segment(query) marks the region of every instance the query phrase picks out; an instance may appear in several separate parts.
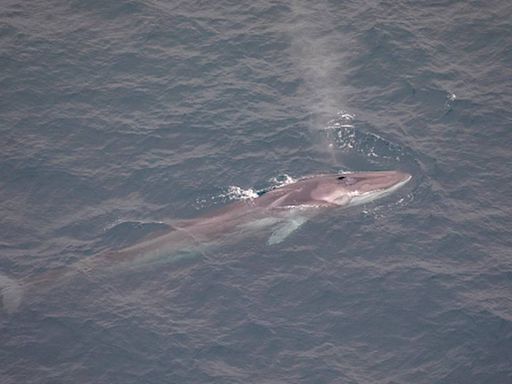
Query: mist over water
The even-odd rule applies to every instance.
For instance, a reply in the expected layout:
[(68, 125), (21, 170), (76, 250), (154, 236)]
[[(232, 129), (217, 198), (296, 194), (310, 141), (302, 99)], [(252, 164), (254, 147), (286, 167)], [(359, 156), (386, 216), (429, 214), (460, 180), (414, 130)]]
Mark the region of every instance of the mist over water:
[[(306, 112), (309, 129), (312, 133), (312, 139), (318, 143), (318, 151), (326, 155), (328, 160), (333, 167), (342, 168), (333, 149), (333, 143), (323, 131), (330, 118), (334, 117), (344, 106), (342, 77), (343, 71), (338, 70), (343, 64), (344, 53), (342, 36), (335, 31), (333, 16), (329, 12), (329, 3), (321, 1), (316, 3), (298, 0), (291, 2), (291, 16), (287, 22), (287, 26), (290, 42), (289, 53), (296, 70), (301, 73), (301, 81), (300, 94), (305, 101), (304, 108)], [(329, 31), (324, 30), (330, 24)]]
[[(0, 309), (0, 383), (293, 383), (508, 384), (512, 382), (511, 229), (510, 108), (512, 102), (510, 37), (512, 12), (509, 2), (290, 2), (259, 1), (227, 3), (131, 0), (114, 2), (38, 1), (4, 1), (0, 11), (0, 286), (11, 311)], [(166, 223), (195, 218), (306, 175), (329, 172), (400, 169), (414, 176), (404, 188), (377, 202), (345, 210), (332, 210), (305, 223), (282, 242), (268, 246), (271, 235), (258, 232), (242, 241), (222, 244), (213, 252), (145, 268), (109, 268), (91, 273), (86, 265), (104, 252), (138, 242), (168, 228)], [(71, 267), (75, 273), (42, 289), (22, 292), (20, 285)]]
[[(329, 162), (340, 170), (347, 169), (357, 169), (384, 166), (386, 161), (392, 168), (398, 164), (403, 151), (399, 146), (375, 134), (360, 128), (357, 116), (349, 111), (346, 92), (351, 92), (346, 77), (350, 55), (354, 55), (352, 37), (350, 33), (343, 33), (345, 20), (331, 3), (322, 1), (314, 3), (299, 1), (290, 2), (291, 14), (286, 23), (290, 42), (289, 55), (301, 77), (300, 95), (303, 99), (308, 118), (308, 125), (314, 140), (318, 142), (318, 150), (326, 155)], [(394, 159), (394, 164), (388, 161)]]
[(319, 130), (330, 116), (335, 116), (337, 112), (345, 108), (343, 76), (344, 59), (347, 54), (344, 36), (336, 30), (336, 15), (330, 12), (329, 2), (307, 2), (295, 1), (291, 3), (292, 15), (288, 23), (289, 34), (291, 42), (289, 50), (293, 61), (302, 75), (303, 84), (302, 95), (309, 100), (306, 107), (311, 115), (311, 129)]

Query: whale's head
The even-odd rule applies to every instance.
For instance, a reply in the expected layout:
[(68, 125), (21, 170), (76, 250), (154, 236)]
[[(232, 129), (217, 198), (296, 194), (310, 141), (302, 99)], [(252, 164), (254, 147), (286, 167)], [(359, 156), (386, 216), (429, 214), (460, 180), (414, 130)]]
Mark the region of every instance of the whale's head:
[(311, 194), (315, 200), (323, 201), (341, 206), (353, 206), (373, 201), (389, 194), (406, 184), (411, 179), (411, 175), (398, 171), (380, 171), (376, 172), (364, 172), (324, 175), (318, 177), (316, 187)]

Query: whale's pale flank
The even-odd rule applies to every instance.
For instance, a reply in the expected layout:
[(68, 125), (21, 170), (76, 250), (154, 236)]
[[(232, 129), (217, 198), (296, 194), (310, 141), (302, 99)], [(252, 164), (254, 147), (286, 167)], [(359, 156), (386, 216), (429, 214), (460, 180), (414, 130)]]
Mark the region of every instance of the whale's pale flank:
[(0, 274), (0, 286), (3, 311), (12, 312), (18, 308), (22, 300), (22, 292), (28, 289), (47, 286), (56, 280), (70, 277), (79, 272), (101, 270), (117, 270), (170, 262), (191, 257), (204, 255), (214, 250), (216, 246), (234, 243), (257, 232), (268, 231), (267, 244), (271, 246), (281, 242), (310, 219), (328, 210), (368, 203), (391, 193), (407, 183), (412, 178), (409, 174), (397, 171), (367, 172), (335, 174), (321, 174), (306, 177), (267, 192), (254, 199), (242, 200), (230, 204), (218, 211), (195, 219), (169, 222), (167, 232), (146, 239), (125, 248), (110, 251), (86, 258), (68, 267), (37, 276), (24, 282), (19, 282)]

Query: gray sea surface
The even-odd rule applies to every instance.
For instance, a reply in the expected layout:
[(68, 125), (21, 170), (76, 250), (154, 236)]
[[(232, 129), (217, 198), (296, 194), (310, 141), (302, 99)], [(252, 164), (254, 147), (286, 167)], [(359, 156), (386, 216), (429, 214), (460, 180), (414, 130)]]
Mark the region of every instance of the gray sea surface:
[[(110, 1), (42, 0), (22, 1), (2, 0), (0, 14), (0, 284), (25, 291), (15, 311), (0, 310), (0, 383), (298, 383), (397, 384), (512, 383), (512, 4), (508, 1), (195, 1), (130, 0)], [(317, 173), (396, 169), (412, 173), (413, 181), (393, 195), (365, 206), (333, 211), (312, 219), (279, 244), (269, 246), (263, 233), (220, 247), (208, 255), (129, 270), (81, 271), (36, 290), (25, 289), (34, 281), (80, 264), (103, 252), (132, 244), (160, 230), (161, 222), (200, 216), (283, 180)]]

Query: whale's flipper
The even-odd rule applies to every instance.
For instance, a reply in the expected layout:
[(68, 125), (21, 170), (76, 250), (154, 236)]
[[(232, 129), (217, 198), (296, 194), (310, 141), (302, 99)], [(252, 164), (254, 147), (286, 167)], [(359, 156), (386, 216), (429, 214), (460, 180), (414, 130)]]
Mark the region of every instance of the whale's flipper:
[(303, 216), (296, 216), (298, 217), (291, 218), (279, 224), (275, 230), (272, 233), (267, 241), (268, 245), (272, 245), (277, 244), (281, 242), (302, 225), (307, 222), (308, 218)]
[(0, 274), (0, 310), (4, 310), (8, 313), (12, 313), (17, 310), (21, 302), (23, 294), (23, 288), (15, 280), (8, 277), (4, 275)]

